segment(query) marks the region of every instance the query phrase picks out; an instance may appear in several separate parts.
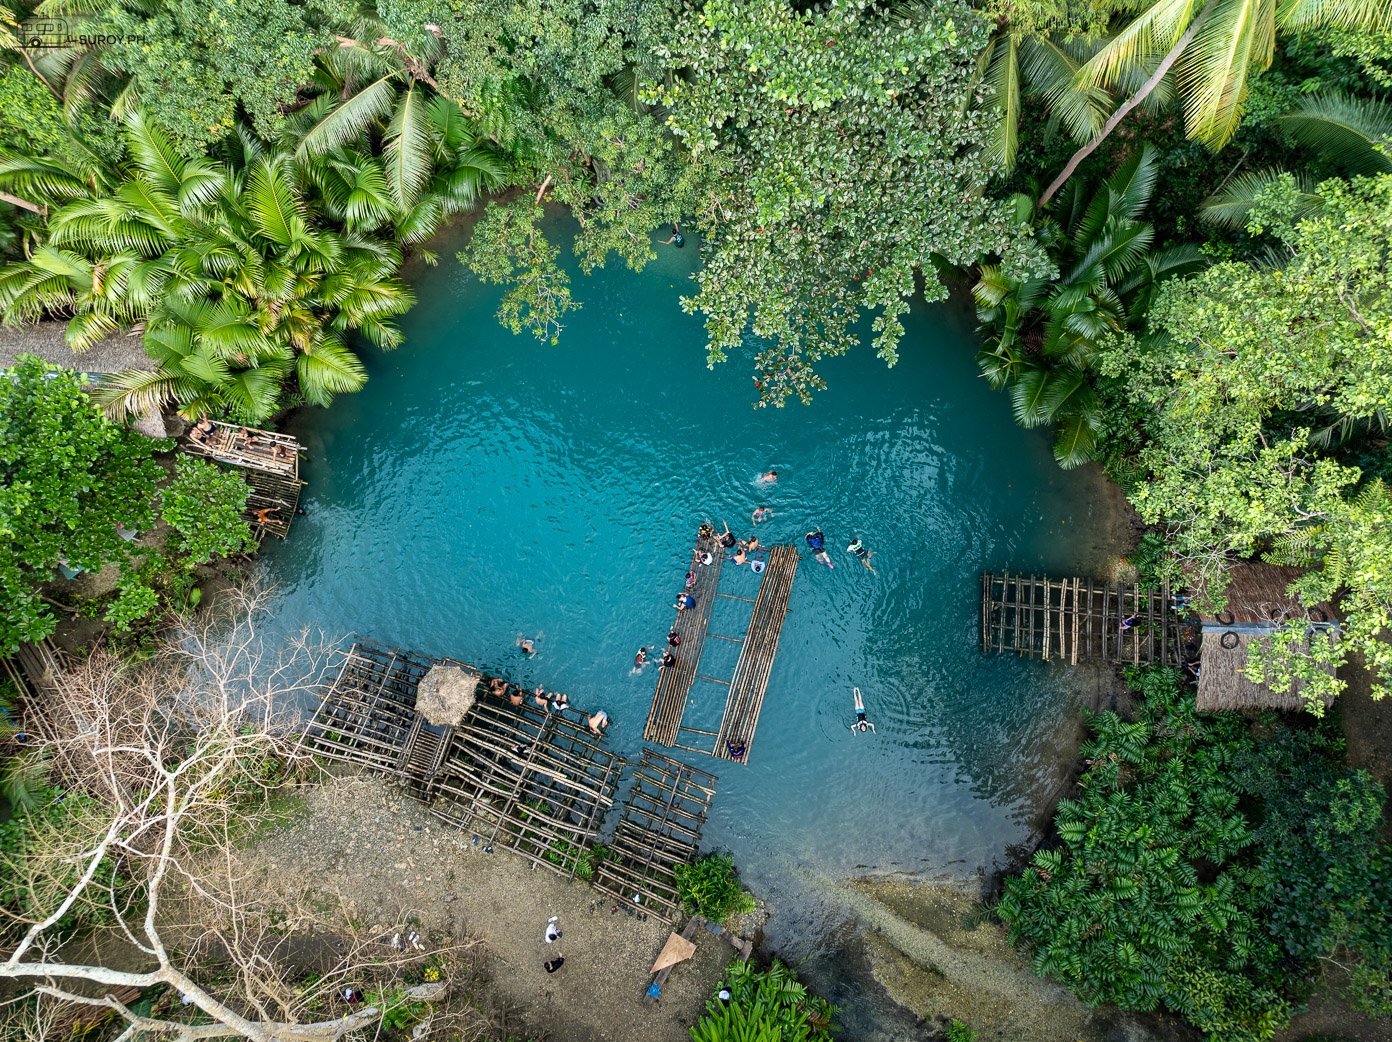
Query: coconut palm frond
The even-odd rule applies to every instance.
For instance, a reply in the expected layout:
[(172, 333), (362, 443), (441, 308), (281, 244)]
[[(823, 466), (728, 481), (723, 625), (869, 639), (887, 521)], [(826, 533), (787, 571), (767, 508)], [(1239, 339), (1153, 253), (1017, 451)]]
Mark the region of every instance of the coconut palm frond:
[(385, 169), (388, 186), (398, 207), (404, 210), (415, 203), (430, 176), (432, 141), (421, 88), (412, 84), (403, 94), (394, 112), (385, 137)]
[(1392, 102), (1374, 98), (1358, 98), (1332, 90), (1308, 96), (1292, 111), (1280, 117), (1280, 122), (1297, 141), (1316, 150), (1351, 174), (1374, 174), (1392, 171)]
[(1271, 0), (1218, 0), (1218, 5), (1202, 25), (1179, 65), (1179, 82), (1184, 104), (1186, 130), (1189, 137), (1201, 141), (1216, 152), (1232, 137), (1240, 123), (1250, 77), (1270, 67), (1275, 45), (1275, 12)]
[(1018, 149), (1018, 135), (1021, 106), (1021, 72), (1019, 60), (1020, 33), (1004, 32), (994, 35), (978, 59), (978, 78), (990, 91), (985, 107), (998, 113), (998, 119), (992, 125), (992, 132), (983, 153), (987, 160), (1001, 167), (1003, 172), (1013, 169)]
[(1286, 178), (1291, 178), (1299, 191), (1296, 206), (1296, 219), (1316, 213), (1323, 205), (1321, 198), (1316, 194), (1314, 179), (1306, 172), (1291, 173), (1275, 167), (1236, 174), (1213, 195), (1204, 201), (1199, 212), (1200, 220), (1232, 229), (1243, 229), (1247, 226), (1250, 212), (1261, 192)]
[(1030, 87), (1030, 92), (1043, 100), (1051, 116), (1059, 121), (1075, 141), (1083, 144), (1100, 131), (1112, 109), (1112, 98), (1099, 86), (1078, 86), (1076, 81), (1080, 65), (1065, 49), (1047, 37), (1032, 35), (1027, 37), (1021, 49), (1025, 77)]
[(315, 124), (307, 129), (296, 152), (297, 156), (329, 151), (351, 142), (388, 119), (394, 107), (402, 74), (394, 70), (383, 75), (335, 106)]

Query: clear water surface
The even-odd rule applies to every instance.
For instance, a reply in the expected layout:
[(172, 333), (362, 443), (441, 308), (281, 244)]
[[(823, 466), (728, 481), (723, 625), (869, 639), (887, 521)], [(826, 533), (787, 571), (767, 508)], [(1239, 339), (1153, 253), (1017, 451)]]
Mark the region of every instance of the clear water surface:
[[(756, 410), (748, 355), (708, 371), (701, 322), (676, 304), (698, 262), (696, 248), (659, 247), (659, 259), (637, 276), (617, 265), (573, 283), (583, 309), (570, 317), (558, 348), (506, 333), (493, 318), (501, 291), (478, 284), (453, 259), (465, 230), (439, 242), (440, 266), (411, 269), (419, 304), (404, 320), (404, 347), (370, 355), (368, 388), (296, 421), (307, 450), (305, 508), (289, 540), (265, 553), (279, 627), (316, 627), (463, 660), (568, 694), (578, 707), (608, 709), (612, 746), (636, 760), (657, 671), (630, 674), (636, 648), (663, 644), (697, 524), (708, 517), (748, 535), (755, 506), (773, 509), (760, 540), (797, 543), (811, 525), (825, 528), (835, 569), (803, 559), (748, 766), (679, 753), (720, 776), (706, 843), (732, 850), (750, 884), (774, 906), (770, 942), (792, 959), (830, 958), (841, 913), (813, 881), (895, 871), (936, 878), (969, 877), (1026, 835), (1057, 742), (1077, 701), (1063, 672), (978, 653), (980, 570), (1074, 569), (1093, 554), (1091, 478), (1055, 467), (1045, 436), (1014, 425), (1006, 400), (978, 378), (972, 316), (962, 305), (915, 306), (899, 364), (890, 371), (866, 349), (822, 365), (829, 387), (810, 407)], [(724, 706), (724, 688), (698, 681), (686, 722), (712, 728)], [(749, 604), (721, 598), (711, 631), (742, 634)], [(709, 640), (701, 672), (729, 677), (738, 646)], [(861, 687), (877, 735), (852, 735), (851, 686)], [(758, 576), (726, 564), (723, 589), (753, 597)], [(844, 549), (858, 534), (874, 552), (874, 576)], [(522, 633), (537, 639), (538, 654), (528, 660), (514, 645)], [(755, 482), (769, 467), (780, 474), (771, 488)], [(863, 1038), (874, 1017), (859, 1016)]]

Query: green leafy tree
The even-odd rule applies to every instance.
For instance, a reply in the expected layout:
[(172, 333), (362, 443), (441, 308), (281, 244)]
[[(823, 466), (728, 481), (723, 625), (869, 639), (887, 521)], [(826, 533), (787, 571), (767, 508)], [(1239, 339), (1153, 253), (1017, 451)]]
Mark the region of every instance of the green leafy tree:
[(1089, 720), (1094, 734), (1081, 750), (1087, 764), (1076, 799), (1061, 801), (1054, 820), (1061, 845), (1037, 852), (1029, 869), (1008, 880), (999, 910), (1014, 940), (1032, 948), (1036, 971), (1060, 979), (1089, 1004), (1112, 1003), (1127, 1009), (1152, 1010), (1164, 1005), (1191, 1021), (1215, 1042), (1270, 1038), (1289, 1018), (1293, 1007), (1283, 993), (1279, 949), (1271, 940), (1240, 854), (1254, 842), (1250, 824), (1239, 806), (1241, 791), (1232, 774), (1231, 761), (1248, 743), (1243, 721), (1228, 715), (1199, 717), (1191, 693), (1180, 692), (1175, 671), (1156, 668), (1127, 673), (1146, 699), (1138, 720), (1129, 724), (1110, 711)]
[(861, 2), (801, 9), (781, 0), (738, 3), (716, 0), (687, 7), (665, 53), (673, 75), (649, 94), (669, 112), (668, 124), (686, 146), (707, 190), (695, 214), (706, 241), (698, 292), (682, 304), (705, 315), (712, 365), (744, 345), (747, 330), (767, 342), (754, 361), (763, 404), (781, 404), (792, 394), (804, 401), (825, 385), (814, 369), (818, 359), (843, 354), (860, 339), (855, 324), (871, 310), (876, 353), (893, 365), (903, 334), (902, 317), (924, 273), (928, 300), (947, 294), (932, 271), (933, 259), (965, 266), (988, 254), (1005, 254), (1028, 275), (1044, 270), (1037, 252), (1017, 251), (1030, 237), (1007, 204), (984, 197), (981, 189), (995, 169), (983, 155), (989, 135), (989, 116), (969, 108), (972, 64), (987, 39), (981, 18), (952, 0), (920, 4), (901, 15)]
[(177, 460), (175, 477), (160, 490), (160, 516), (175, 532), (169, 548), (185, 569), (253, 549), (257, 544), (243, 515), (251, 490), (241, 475), (205, 460), (183, 456)]
[(0, 379), (0, 570), (0, 592), (5, 604), (0, 628), (0, 651), (11, 653), (22, 643), (37, 640), (52, 632), (57, 620), (39, 594), (40, 585), (53, 579), (59, 562), (93, 571), (113, 562), (129, 567), (133, 560), (132, 544), (122, 538), (116, 528), (141, 529), (154, 525), (153, 494), (164, 472), (152, 458), (155, 442), (108, 421), (93, 405), (77, 374), (53, 368), (34, 358), (24, 358)]
[[(1251, 229), (1271, 233), (1285, 259), (1277, 269), (1230, 262), (1165, 287), (1151, 313), (1152, 337), (1121, 340), (1104, 352), (1102, 370), (1125, 381), (1121, 392), (1141, 426), (1140, 472), (1147, 476), (1129, 495), (1146, 522), (1168, 524), (1176, 558), (1197, 568), (1203, 585), (1219, 590), (1226, 560), (1269, 552), (1277, 560), (1313, 566), (1294, 589), (1306, 605), (1338, 599), (1342, 618), (1341, 640), (1331, 645), (1310, 644), (1288, 629), (1271, 655), (1257, 642), (1253, 675), (1274, 675), (1280, 687), (1296, 675), (1306, 679), (1316, 707), (1344, 685), (1319, 667), (1357, 649), (1375, 673), (1374, 696), (1386, 695), (1392, 675), (1392, 649), (1383, 636), (1392, 622), (1392, 537), (1387, 526), (1386, 493), (1377, 483), (1359, 490), (1361, 472), (1327, 454), (1328, 447), (1385, 432), (1392, 393), (1392, 289), (1387, 262), (1392, 240), (1392, 174), (1352, 182), (1331, 181), (1319, 186), (1320, 207), (1310, 214), (1292, 180), (1261, 198)], [(1320, 660), (1301, 664), (1289, 655), (1304, 642)]]
[[(1058, 267), (1058, 277), (1013, 278), (996, 265), (982, 265), (974, 292), (979, 320), (996, 331), (978, 356), (985, 375), (994, 387), (1009, 387), (1016, 420), (1025, 427), (1056, 423), (1055, 458), (1068, 469), (1095, 457), (1105, 413), (1092, 371), (1099, 345), (1107, 335), (1138, 326), (1162, 281), (1200, 269), (1204, 256), (1187, 244), (1153, 251), (1154, 227), (1139, 219), (1151, 198), (1159, 172), (1155, 151), (1147, 146), (1131, 157), (1090, 195), (1080, 183), (1054, 204), (1035, 232)], [(1031, 201), (1021, 197), (1017, 205), (1028, 214)]]

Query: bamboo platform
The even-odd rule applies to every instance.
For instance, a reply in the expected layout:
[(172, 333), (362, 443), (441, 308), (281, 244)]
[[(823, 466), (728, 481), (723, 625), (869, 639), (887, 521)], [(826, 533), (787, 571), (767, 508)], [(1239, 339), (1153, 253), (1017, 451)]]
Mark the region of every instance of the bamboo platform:
[(600, 747), (581, 721), (533, 707), (506, 705), (484, 693), (481, 680), (474, 704), (457, 727), (432, 726), (415, 709), (416, 686), (434, 664), (444, 663), (482, 674), (465, 664), (359, 641), (345, 655), (342, 667), (301, 738), (302, 749), (317, 755), (350, 763), (404, 782), (413, 796), (427, 803), (435, 816), (471, 833), (486, 850), (502, 844), (536, 863), (572, 878), (578, 872), (612, 804), (624, 760)]
[[(696, 577), (696, 583), (690, 591), (696, 602), (694, 608), (677, 612), (674, 627), (681, 638), (681, 645), (674, 649), (678, 662), (672, 667), (659, 670), (657, 686), (644, 732), (644, 739), (668, 746), (675, 744), (691, 686), (695, 679), (718, 587), (721, 568), (725, 559), (724, 550), (714, 538), (698, 538), (689, 567)], [(712, 564), (708, 566), (700, 564), (702, 555), (707, 552), (713, 556)]]
[[(240, 471), (252, 490), (243, 515), (258, 540), (270, 534), (285, 539), (295, 515), (303, 482), (299, 477), (299, 456), (302, 449), (297, 440), (289, 435), (213, 421), (213, 430), (202, 440), (192, 436), (193, 427), (181, 440), (181, 448), (188, 455), (215, 460)], [(275, 511), (264, 521), (258, 520), (257, 513), (261, 510)]]
[[(727, 700), (719, 731), (713, 735), (693, 728), (682, 728), (678, 736), (694, 741), (713, 737), (713, 746), (708, 749), (676, 741), (678, 747), (741, 763), (747, 762), (752, 747), (800, 556), (793, 546), (779, 545), (771, 548), (740, 655), (729, 683)], [(743, 755), (737, 758), (731, 755), (729, 746), (731, 742), (744, 744)]]
[(675, 878), (675, 866), (688, 864), (696, 859), (701, 833), (715, 789), (716, 776), (645, 748), (613, 837), (609, 843), (610, 856), (596, 865), (593, 887), (625, 903), (632, 903), (636, 893), (647, 910), (675, 921), (682, 911)]
[[(1151, 663), (1179, 666), (1184, 663), (1185, 622), (1174, 609), (1169, 585), (1156, 592), (1142, 591), (1139, 585), (1107, 584), (1080, 578), (1061, 579), (1005, 574), (999, 577), (988, 572), (982, 575), (981, 626), (982, 653), (1005, 652), (1071, 663), (1100, 662), (1137, 665)], [(1134, 616), (1134, 624), (1123, 631), (1121, 621)]]

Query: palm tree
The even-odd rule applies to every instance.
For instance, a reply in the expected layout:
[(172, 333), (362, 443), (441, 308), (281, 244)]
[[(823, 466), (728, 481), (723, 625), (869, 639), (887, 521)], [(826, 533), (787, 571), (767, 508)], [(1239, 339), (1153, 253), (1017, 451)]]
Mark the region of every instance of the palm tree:
[(186, 415), (225, 410), (248, 421), (264, 418), (279, 405), (285, 382), (293, 372), (300, 392), (309, 403), (327, 404), (335, 394), (361, 388), (366, 373), (345, 339), (355, 332), (381, 348), (395, 347), (401, 336), (390, 320), (408, 309), (414, 298), (396, 276), (402, 257), (397, 244), (356, 230), (336, 231), (308, 201), (296, 167), (286, 157), (263, 155), (250, 141), (242, 142), (245, 167), (180, 156), (165, 137), (134, 114), (124, 129), (130, 159), (121, 181), (111, 189), (66, 203), (49, 220), (49, 241), (29, 259), (0, 268), (0, 310), (7, 318), (34, 318), (46, 312), (71, 314), (67, 341), (79, 350), (118, 328), (143, 322), (147, 350), (158, 366), (155, 371), (129, 370), (95, 393), (113, 415), (177, 403)]
[[(1024, 427), (1056, 424), (1055, 458), (1068, 469), (1094, 457), (1103, 419), (1101, 402), (1093, 385), (1090, 368), (1099, 342), (1108, 334), (1129, 328), (1146, 312), (1159, 285), (1168, 278), (1198, 270), (1205, 260), (1192, 245), (1152, 251), (1153, 227), (1139, 219), (1153, 193), (1159, 170), (1154, 152), (1148, 145), (1108, 178), (1090, 197), (1080, 184), (1062, 198), (1039, 225), (1036, 234), (1050, 250), (1060, 270), (1057, 279), (1016, 279), (994, 265), (983, 265), (974, 292), (981, 321), (996, 330), (992, 340), (978, 357), (985, 376), (994, 387), (1009, 387), (1015, 418)], [(1033, 204), (1027, 197), (1016, 196), (1017, 213), (1029, 213)]]
[(1149, 0), (1138, 14), (1079, 70), (1076, 86), (1112, 88), (1136, 68), (1158, 61), (1146, 80), (1116, 110), (1093, 139), (1077, 151), (1039, 200), (1041, 209), (1110, 132), (1173, 71), (1179, 89), (1188, 136), (1216, 150), (1229, 140), (1239, 125), (1251, 77), (1270, 66), (1278, 33), (1298, 33), (1328, 27), (1381, 32), (1392, 28), (1392, 4), (1384, 0)]

